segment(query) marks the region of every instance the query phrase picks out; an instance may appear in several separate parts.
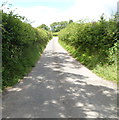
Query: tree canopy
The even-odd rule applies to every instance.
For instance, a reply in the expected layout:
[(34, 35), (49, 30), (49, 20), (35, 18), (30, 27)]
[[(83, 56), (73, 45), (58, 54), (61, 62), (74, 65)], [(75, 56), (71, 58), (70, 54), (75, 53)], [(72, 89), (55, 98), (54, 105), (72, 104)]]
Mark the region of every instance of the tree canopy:
[(62, 21), (60, 22), (54, 22), (51, 24), (50, 25), (52, 33), (53, 32), (58, 32), (62, 29), (66, 27), (69, 23), (68, 21)]
[(39, 26), (36, 28), (41, 28), (47, 30), (45, 31), (50, 31), (50, 29), (47, 25), (43, 24)]

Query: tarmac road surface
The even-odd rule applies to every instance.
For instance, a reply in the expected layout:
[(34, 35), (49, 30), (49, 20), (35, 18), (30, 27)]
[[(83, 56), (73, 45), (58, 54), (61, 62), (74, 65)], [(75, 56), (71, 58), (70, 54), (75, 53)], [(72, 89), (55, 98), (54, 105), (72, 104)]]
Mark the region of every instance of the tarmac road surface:
[(23, 80), (12, 88), (7, 91), (3, 93), (2, 109), (3, 113), (3, 118), (117, 118), (117, 85), (109, 81), (104, 80), (93, 73), (73, 58), (59, 45), (57, 37), (54, 37), (48, 44), (43, 54), (40, 59), (36, 65), (28, 75), (29, 76), (25, 76)]

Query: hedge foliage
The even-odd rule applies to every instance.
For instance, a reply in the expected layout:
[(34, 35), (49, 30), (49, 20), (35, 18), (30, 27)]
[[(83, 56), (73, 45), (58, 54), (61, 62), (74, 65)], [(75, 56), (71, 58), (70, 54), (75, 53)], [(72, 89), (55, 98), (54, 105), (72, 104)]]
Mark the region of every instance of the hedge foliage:
[(3, 88), (9, 86), (11, 86), (18, 82), (19, 80), (20, 79), (30, 71), (31, 67), (33, 67), (39, 58), (39, 57), (43, 51), (47, 43), (52, 37), (50, 33), (42, 29), (38, 29), (34, 28), (29, 24), (27, 22), (23, 22), (24, 18), (21, 17), (17, 15), (15, 15), (11, 12), (9, 13), (2, 13), (2, 25), (3, 29), (2, 38), (2, 61), (3, 67), (2, 72), (3, 78)]
[(68, 45), (72, 46), (75, 50), (76, 51), (72, 54), (75, 56), (76, 56), (79, 61), (90, 68), (91, 69), (92, 69), (98, 64), (111, 64), (117, 61), (117, 42), (119, 39), (119, 16), (117, 15), (116, 14), (113, 18), (107, 21), (107, 19), (106, 21), (102, 15), (101, 19), (98, 22), (86, 23), (82, 21), (82, 23), (80, 20), (80, 23), (72, 23), (70, 24), (64, 29), (59, 32), (59, 40), (63, 42), (67, 45)]

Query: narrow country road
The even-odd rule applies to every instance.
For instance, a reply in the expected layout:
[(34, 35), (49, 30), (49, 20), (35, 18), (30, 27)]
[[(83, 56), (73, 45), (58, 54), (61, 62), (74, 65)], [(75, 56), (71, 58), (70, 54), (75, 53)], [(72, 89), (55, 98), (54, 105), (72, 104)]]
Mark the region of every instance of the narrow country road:
[(89, 70), (82, 65), (73, 58), (59, 45), (57, 37), (54, 37), (48, 44), (43, 54), (38, 62), (31, 72), (18, 84), (14, 86), (15, 87), (8, 90), (8, 91), (3, 93), (3, 104), (2, 108), (3, 114), (2, 118), (117, 118), (117, 91), (116, 84), (105, 80), (103, 80), (94, 74)]

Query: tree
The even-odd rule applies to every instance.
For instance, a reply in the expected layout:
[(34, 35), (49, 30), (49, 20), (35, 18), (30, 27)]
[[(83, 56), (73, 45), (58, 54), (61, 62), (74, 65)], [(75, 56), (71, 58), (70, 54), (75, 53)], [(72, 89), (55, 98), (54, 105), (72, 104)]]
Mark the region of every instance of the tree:
[(41, 25), (36, 28), (41, 28), (47, 30), (45, 31), (50, 31), (50, 28), (44, 24)]
[(73, 22), (73, 20), (69, 20), (69, 24)]
[(50, 25), (52, 33), (53, 32), (58, 32), (62, 29), (66, 27), (68, 24), (68, 22), (66, 21), (63, 21), (59, 22), (54, 22), (51, 24)]

